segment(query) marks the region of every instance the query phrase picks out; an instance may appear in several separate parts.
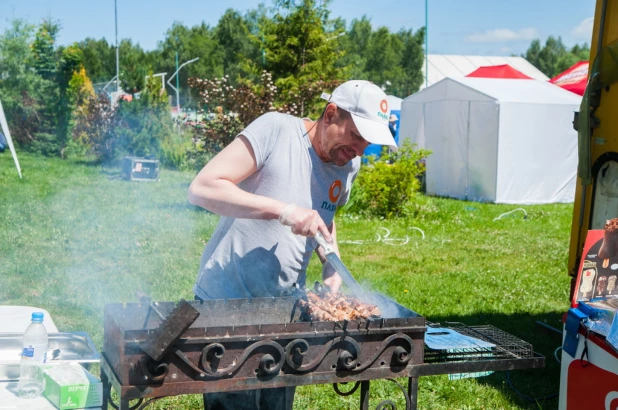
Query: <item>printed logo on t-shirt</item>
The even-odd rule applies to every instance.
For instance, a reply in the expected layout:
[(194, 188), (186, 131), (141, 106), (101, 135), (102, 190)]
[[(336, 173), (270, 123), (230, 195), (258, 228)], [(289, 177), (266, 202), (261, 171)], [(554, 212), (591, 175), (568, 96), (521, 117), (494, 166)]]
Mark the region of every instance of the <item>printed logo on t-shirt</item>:
[(329, 195), (330, 203), (326, 201), (323, 201), (321, 208), (334, 212), (336, 210), (337, 204), (336, 204), (339, 199), (342, 192), (342, 184), (341, 180), (335, 180), (331, 185), (329, 189)]

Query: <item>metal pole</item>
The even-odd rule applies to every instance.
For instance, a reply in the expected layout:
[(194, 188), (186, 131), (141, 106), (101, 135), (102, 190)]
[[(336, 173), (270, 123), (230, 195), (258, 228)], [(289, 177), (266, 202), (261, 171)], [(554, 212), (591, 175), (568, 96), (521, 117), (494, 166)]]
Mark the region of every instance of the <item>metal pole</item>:
[[(179, 77), (177, 74), (176, 79), (176, 96), (177, 114), (178, 118), (180, 117), (180, 113), (179, 94)], [(177, 73), (179, 69), (178, 64), (178, 52), (176, 52), (176, 73)]]
[(120, 91), (119, 90), (119, 53), (118, 38), (118, 34), (117, 13), (117, 0), (114, 0), (115, 8), (115, 31), (116, 53), (116, 92)]
[(200, 59), (198, 58), (200, 57), (193, 59), (185, 62), (179, 66), (175, 72), (171, 75), (167, 81), (167, 83), (176, 93), (177, 104), (178, 116), (180, 113), (179, 97), (179, 93), (178, 89), (179, 85), (178, 76), (176, 82), (176, 87), (172, 84), (172, 80), (185, 65), (192, 63)]
[(425, 86), (427, 89), (428, 85), (428, 0), (425, 0)]

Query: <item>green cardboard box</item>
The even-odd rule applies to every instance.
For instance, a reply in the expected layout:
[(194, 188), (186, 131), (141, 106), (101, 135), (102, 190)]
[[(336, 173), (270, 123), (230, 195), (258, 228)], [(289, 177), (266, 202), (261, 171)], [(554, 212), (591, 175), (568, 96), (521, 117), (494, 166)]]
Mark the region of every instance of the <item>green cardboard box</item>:
[(68, 409), (77, 409), (102, 406), (102, 385), (101, 381), (90, 373), (79, 364), (62, 364), (64, 365), (53, 366), (45, 371), (45, 379), (46, 383), (44, 392), (44, 396), (56, 407), (61, 410)]

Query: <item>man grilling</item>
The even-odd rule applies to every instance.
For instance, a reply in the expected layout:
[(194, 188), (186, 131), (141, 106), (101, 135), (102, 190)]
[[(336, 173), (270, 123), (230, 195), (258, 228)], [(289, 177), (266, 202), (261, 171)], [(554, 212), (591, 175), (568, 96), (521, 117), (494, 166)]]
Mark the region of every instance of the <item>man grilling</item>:
[[(321, 117), (316, 121), (273, 112), (263, 115), (250, 124), (237, 138), (218, 154), (200, 171), (189, 188), (189, 202), (221, 215), (219, 223), (203, 253), (196, 283), (193, 289), (197, 300), (286, 296), (305, 284), (305, 273), (312, 254), (315, 250), (323, 264), (323, 281), (334, 292), (338, 291), (342, 280), (326, 261), (323, 251), (312, 237), (319, 231), (336, 248), (335, 210), (348, 201), (353, 182), (360, 167), (360, 157), (370, 143), (397, 148), (388, 126), (390, 114), (385, 93), (376, 85), (367, 81), (348, 81), (335, 89), (332, 95), (325, 95), (328, 102)], [(230, 409), (292, 409), (294, 388), (204, 394), (205, 408), (209, 410)]]

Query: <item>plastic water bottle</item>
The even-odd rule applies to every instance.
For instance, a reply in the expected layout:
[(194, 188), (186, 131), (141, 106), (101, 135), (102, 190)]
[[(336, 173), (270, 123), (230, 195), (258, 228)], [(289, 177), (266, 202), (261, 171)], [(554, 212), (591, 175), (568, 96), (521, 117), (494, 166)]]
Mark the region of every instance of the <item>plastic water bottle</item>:
[(20, 365), (20, 376), (18, 384), (18, 395), (23, 398), (34, 398), (41, 395), (45, 387), (45, 383), (42, 365), (45, 363), (46, 355), (48, 348), (48, 335), (43, 323), (43, 312), (34, 312), (32, 315), (32, 321), (24, 333), (23, 342), (23, 346)]

